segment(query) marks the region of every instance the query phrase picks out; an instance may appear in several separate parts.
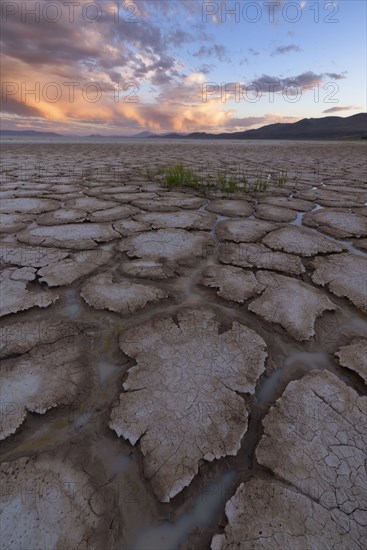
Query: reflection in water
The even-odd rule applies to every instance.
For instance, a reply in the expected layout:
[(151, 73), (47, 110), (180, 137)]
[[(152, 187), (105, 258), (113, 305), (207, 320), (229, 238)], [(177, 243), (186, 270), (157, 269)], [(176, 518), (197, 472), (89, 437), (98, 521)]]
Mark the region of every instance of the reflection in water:
[(122, 452), (116, 452), (117, 447), (109, 440), (105, 438), (101, 438), (96, 444), (97, 450), (109, 474), (109, 480), (114, 479), (118, 475), (126, 471), (131, 465), (133, 461), (130, 453)]
[(62, 314), (71, 320), (75, 319), (80, 315), (82, 307), (81, 302), (77, 288), (69, 288), (65, 293), (64, 297), (66, 303), (62, 310)]
[(226, 220), (230, 220), (231, 218), (227, 216), (220, 215), (216, 215), (216, 219), (211, 230), (209, 234), (214, 241), (218, 243), (218, 239), (216, 233), (216, 228), (218, 224), (222, 221)]
[(261, 387), (259, 389), (256, 393), (257, 402), (262, 404), (267, 403), (272, 399), (273, 395), (276, 390), (280, 385), (284, 376), (284, 369), (280, 368), (270, 373), (270, 375), (263, 379), (261, 383)]
[(165, 550), (178, 550), (181, 544), (195, 528), (201, 528), (211, 524), (220, 510), (232, 495), (231, 486), (236, 476), (236, 471), (229, 471), (222, 475), (216, 482), (208, 483), (203, 489), (194, 504), (193, 508), (179, 518), (175, 524), (165, 521), (156, 526), (145, 530), (138, 538), (132, 548), (132, 550), (150, 550), (154, 549)]
[(289, 223), (292, 225), (301, 226), (303, 226), (302, 222), (305, 212), (297, 212), (297, 216), (296, 219)]
[(73, 423), (73, 426), (76, 432), (79, 432), (81, 428), (85, 427), (93, 418), (95, 418), (98, 413), (95, 411), (86, 411), (84, 410), (80, 415), (76, 417)]
[(306, 374), (313, 369), (319, 369), (330, 368), (332, 363), (329, 355), (325, 352), (312, 352), (296, 351), (288, 356), (284, 361), (283, 366), (275, 370), (268, 376), (261, 381), (261, 385), (256, 394), (257, 402), (263, 404), (273, 402), (281, 390), (286, 384), (297, 376)]
[(331, 362), (329, 356), (326, 352), (310, 352), (298, 351), (293, 353), (286, 358), (284, 362), (284, 368), (287, 369), (295, 367), (296, 365), (300, 363), (309, 369), (316, 368), (320, 369), (329, 366)]
[(103, 358), (101, 358), (101, 359), (96, 365), (96, 367), (98, 374), (100, 385), (102, 385), (106, 383), (121, 367), (118, 365), (114, 364)]

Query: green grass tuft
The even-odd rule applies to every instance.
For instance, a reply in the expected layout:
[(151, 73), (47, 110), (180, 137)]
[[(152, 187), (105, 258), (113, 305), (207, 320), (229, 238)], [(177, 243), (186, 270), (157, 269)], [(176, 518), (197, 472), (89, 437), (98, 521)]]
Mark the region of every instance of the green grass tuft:
[(152, 168), (146, 168), (146, 176), (149, 180), (153, 180), (170, 189), (177, 188), (188, 188), (205, 194), (212, 193), (221, 193), (231, 195), (238, 193), (264, 192), (268, 190), (269, 185), (282, 187), (287, 183), (288, 177), (286, 170), (275, 170), (277, 171), (265, 170), (255, 171), (240, 169), (236, 171), (230, 166), (221, 163), (220, 168), (216, 169), (211, 166), (204, 167), (203, 165), (200, 170), (186, 165), (181, 160), (177, 162), (158, 166)]

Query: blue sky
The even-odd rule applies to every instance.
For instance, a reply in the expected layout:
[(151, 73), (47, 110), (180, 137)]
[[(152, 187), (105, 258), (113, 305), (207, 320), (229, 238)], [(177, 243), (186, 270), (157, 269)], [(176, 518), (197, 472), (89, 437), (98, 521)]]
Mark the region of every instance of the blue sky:
[[(28, 12), (24, 11), (24, 2), (13, 0), (2, 4), (2, 50), (3, 54), (2, 115), (4, 128), (51, 130), (67, 133), (132, 134), (146, 129), (156, 132), (232, 131), (258, 127), (274, 122), (292, 122), (305, 117), (320, 117), (330, 115), (348, 116), (365, 110), (366, 84), (366, 3), (362, 1), (268, 0), (219, 2), (200, 0), (107, 0), (74, 2), (72, 13), (63, 0), (40, 0), (37, 13), (37, 2), (30, 0), (26, 3)], [(233, 93), (226, 91), (237, 89), (237, 102)]]

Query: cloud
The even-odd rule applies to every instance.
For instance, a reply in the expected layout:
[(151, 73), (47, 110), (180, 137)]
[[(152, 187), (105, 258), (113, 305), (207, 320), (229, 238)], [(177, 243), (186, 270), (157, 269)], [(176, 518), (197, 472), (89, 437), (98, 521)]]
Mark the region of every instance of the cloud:
[(345, 78), (344, 73), (340, 74), (336, 73), (326, 73), (316, 74), (310, 70), (297, 75), (286, 78), (276, 77), (265, 74), (258, 78), (251, 81), (247, 86), (249, 90), (257, 90), (263, 93), (283, 92), (286, 88), (289, 95), (293, 94), (291, 88), (294, 88), (294, 95), (297, 95), (296, 87), (300, 88), (302, 91), (311, 89), (317, 83), (324, 81), (326, 77), (331, 77), (332, 75), (334, 79), (340, 79)]
[(203, 64), (198, 68), (198, 72), (199, 72), (206, 75), (210, 73), (215, 67), (214, 65), (208, 64)]
[[(153, 82), (162, 84), (177, 76), (178, 61), (173, 54), (175, 48), (199, 39), (200, 32), (196, 35), (181, 28), (179, 24), (173, 25), (166, 29), (157, 15), (157, 11), (165, 9), (164, 6), (171, 2), (154, 2), (155, 10), (149, 10), (156, 16), (152, 18), (143, 17), (145, 3), (135, 3), (140, 8), (135, 23), (124, 22), (122, 18), (128, 13), (124, 11), (118, 24), (114, 19), (114, 12), (101, 8), (101, 19), (91, 25), (83, 16), (82, 1), (74, 11), (74, 20), (70, 21), (65, 7), (62, 18), (53, 24), (42, 16), (39, 21), (29, 16), (24, 23), (21, 16), (21, 5), (25, 3), (17, 0), (18, 8), (17, 16), (9, 17), (3, 26), (2, 39), (2, 53), (4, 57), (26, 63), (47, 72), (71, 79), (85, 79), (99, 72), (113, 75), (113, 82), (119, 72), (123, 72), (125, 80), (133, 77), (150, 78)], [(137, 54), (144, 53), (144, 64)], [(105, 6), (97, 1), (96, 5)]]
[[(202, 2), (189, 0), (173, 2), (162, 0), (138, 0), (134, 3), (139, 7), (136, 23), (114, 22), (114, 2), (95, 2), (102, 7), (103, 15), (96, 23), (88, 23), (82, 16), (82, 6), (94, 4), (88, 0), (80, 0), (72, 23), (67, 16), (53, 24), (43, 18), (38, 22), (30, 17), (24, 22), (20, 16), (9, 17), (3, 26), (2, 41), (2, 64), (3, 80), (13, 82), (18, 88), (3, 105), (5, 120), (12, 124), (24, 126), (30, 123), (49, 128), (63, 128), (70, 132), (95, 131), (107, 133), (116, 133), (141, 127), (159, 131), (192, 131), (197, 130), (220, 131), (224, 128), (244, 128), (269, 123), (278, 115), (239, 118), (222, 103), (220, 94), (202, 103), (202, 84), (218, 62), (229, 64), (231, 51), (217, 41), (216, 35), (207, 35), (201, 21)], [(251, 85), (270, 93), (269, 85), (277, 92), (281, 92), (284, 86), (295, 81), (304, 89), (310, 89), (314, 83), (327, 78), (334, 80), (345, 78), (345, 73), (328, 73), (319, 75), (309, 71), (290, 78), (261, 75)], [(103, 94), (96, 103), (88, 101), (83, 93), (83, 86), (95, 83)], [(51, 81), (62, 87), (62, 97), (54, 103), (42, 92)], [(129, 103), (127, 95), (133, 91), (123, 87), (131, 83), (137, 84), (139, 103)], [(35, 99), (30, 92), (26, 97), (21, 93), (22, 83), (29, 91), (40, 85), (41, 96)], [(251, 47), (240, 63), (246, 63), (260, 52)], [(76, 82), (75, 96), (71, 102), (65, 83)], [(187, 43), (194, 52), (192, 60), (187, 61)], [(114, 93), (117, 85), (122, 86), (118, 101)], [(21, 0), (13, 0), (20, 7), (27, 4)], [(117, 3), (123, 7), (130, 0), (122, 0)], [(64, 6), (68, 3), (59, 1)]]
[(231, 117), (231, 113), (219, 110), (217, 104), (210, 103), (177, 108), (168, 108), (164, 105), (156, 105), (152, 106), (142, 105), (136, 109), (132, 109), (128, 116), (137, 121), (143, 127), (147, 127), (153, 130), (162, 131), (173, 130), (179, 132), (188, 132), (197, 130), (198, 128), (206, 130), (216, 130), (224, 126), (229, 118)]
[(264, 116), (260, 116), (246, 117), (242, 118), (234, 117), (229, 120), (226, 125), (226, 129), (233, 131), (239, 131), (246, 130), (252, 128), (257, 128), (265, 125), (277, 123), (292, 123), (300, 120), (300, 117), (296, 117), (286, 116), (279, 114), (275, 113), (273, 114), (265, 114)]
[(345, 111), (352, 110), (357, 110), (361, 108), (358, 106), (337, 106), (339, 107), (334, 107), (324, 110), (323, 113), (328, 114)]
[[(133, 90), (122, 91), (121, 99), (116, 103), (111, 80), (103, 73), (92, 73), (100, 84), (102, 95), (97, 103), (88, 103), (80, 85), (76, 87), (73, 102), (69, 100), (67, 89), (62, 86), (62, 96), (57, 103), (42, 100), (42, 89), (49, 81), (57, 81), (57, 77), (50, 73), (30, 67), (19, 61), (12, 62), (8, 59), (6, 63), (11, 63), (15, 81), (31, 82), (32, 78), (39, 81), (41, 89), (41, 102), (31, 95), (22, 102), (21, 88), (9, 97), (6, 106), (6, 111), (15, 115), (43, 118), (46, 125), (54, 124), (55, 128), (68, 125), (67, 132), (81, 132), (94, 131), (98, 126), (98, 133), (126, 133), (126, 129), (137, 130), (140, 126), (157, 132), (162, 131), (190, 132), (195, 130), (208, 131), (238, 130), (280, 121), (294, 121), (280, 115), (269, 115), (240, 118), (236, 117), (236, 110), (229, 110), (223, 106), (220, 94), (209, 95), (207, 103), (202, 101), (202, 84), (206, 81), (205, 71), (194, 72), (184, 76), (180, 75), (169, 80), (156, 91), (153, 100), (150, 94), (145, 102), (141, 101), (141, 90), (137, 90), (141, 102), (133, 104), (126, 101), (128, 92)], [(249, 89), (256, 87), (267, 93), (273, 88), (275, 92), (281, 92), (284, 86), (296, 82), (304, 88), (310, 88), (314, 83), (323, 79), (325, 75), (308, 72), (287, 78), (279, 78), (267, 75), (262, 75), (249, 85)], [(165, 77), (164, 62), (170, 68), (170, 61), (158, 57), (157, 64), (150, 68), (154, 76), (150, 83), (161, 74)], [(142, 72), (148, 75), (148, 61), (142, 55), (136, 61), (135, 67), (140, 67)], [(110, 75), (118, 81), (119, 74), (112, 71)], [(226, 87), (231, 90), (231, 82)]]
[[(14, 60), (12, 64), (13, 74), (13, 81), (17, 83), (26, 82), (29, 90), (36, 80), (39, 84), (40, 94), (31, 93), (22, 98), (22, 88), (19, 84), (16, 90), (10, 90), (4, 110), (8, 115), (3, 119), (13, 127), (24, 127), (26, 123), (23, 116), (38, 117), (37, 128), (43, 127), (39, 120), (43, 118), (44, 124), (56, 128), (64, 128), (64, 133), (90, 133), (98, 128), (98, 133), (114, 134), (124, 132), (129, 134), (129, 128), (136, 130), (141, 127), (156, 131), (166, 131), (189, 132), (199, 129), (212, 131), (222, 127), (233, 114), (233, 112), (224, 110), (220, 98), (211, 99), (206, 103), (202, 103), (202, 84), (205, 80), (205, 76), (202, 72), (189, 74), (185, 77), (180, 76), (164, 84), (153, 100), (148, 95), (148, 101), (133, 103), (127, 101), (128, 95), (132, 90), (121, 90), (121, 96), (116, 99), (111, 83), (103, 74), (92, 73), (96, 78), (95, 83), (100, 87), (101, 97), (96, 103), (88, 102), (81, 85), (76, 85), (71, 102), (68, 88), (63, 86), (63, 82), (52, 74), (27, 66), (23, 62)], [(44, 99), (49, 81), (55, 81), (61, 88), (62, 94), (59, 100), (53, 103)], [(143, 57), (139, 62), (143, 67), (144, 61)], [(157, 75), (157, 68), (153, 67), (154, 74)], [(137, 91), (141, 99), (141, 90)], [(79, 78), (79, 84), (84, 83)], [(113, 78), (119, 75), (112, 74)], [(12, 62), (8, 59), (7, 64)]]
[[(139, 7), (139, 15), (151, 18), (158, 14), (161, 14), (168, 17), (173, 16), (177, 16), (177, 10), (189, 13), (197, 13), (201, 14), (202, 10), (202, 2), (205, 0), (186, 0), (183, 2), (174, 2), (167, 0), (136, 0), (135, 4)], [(127, 6), (130, 2), (126, 2)]]
[(145, 78), (150, 80), (152, 84), (162, 85), (170, 82), (174, 76), (178, 76), (178, 72), (175, 68), (175, 59), (169, 56), (161, 55), (163, 56), (157, 56), (153, 55), (151, 56), (136, 56), (133, 69), (133, 75), (138, 81)]
[(35, 117), (40, 115), (39, 109), (35, 106), (30, 106), (25, 103), (15, 99), (12, 97), (7, 97), (5, 101), (3, 95), (1, 103), (1, 112), (4, 113), (13, 114), (23, 116)]
[(342, 72), (344, 73), (326, 73), (326, 77), (327, 76), (332, 79), (335, 80), (345, 79), (346, 77), (347, 71)]
[(286, 46), (280, 46), (276, 48), (275, 49), (271, 54), (273, 56), (278, 55), (282, 55), (286, 54), (290, 52), (300, 52), (301, 50), (299, 46), (295, 44), (290, 44)]
[(214, 46), (201, 46), (199, 50), (192, 55), (195, 57), (201, 57), (199, 58), (208, 57), (216, 57), (219, 61), (224, 62), (229, 61), (227, 50), (224, 45), (216, 44), (212, 45)]
[(195, 41), (196, 37), (192, 34), (185, 31), (180, 28), (178, 28), (168, 34), (166, 42), (175, 47), (177, 47), (181, 46), (185, 43), (189, 43)]

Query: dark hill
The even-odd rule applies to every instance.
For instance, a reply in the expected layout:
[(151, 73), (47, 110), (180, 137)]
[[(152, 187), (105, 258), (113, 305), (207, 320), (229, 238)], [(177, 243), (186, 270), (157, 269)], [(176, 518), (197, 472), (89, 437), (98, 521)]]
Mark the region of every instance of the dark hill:
[(341, 117), (333, 116), (318, 118), (303, 119), (294, 123), (277, 123), (268, 125), (257, 129), (230, 133), (211, 134), (204, 132), (195, 132), (184, 136), (172, 133), (162, 137), (172, 138), (209, 139), (332, 139), (361, 138), (367, 135), (367, 113), (361, 113), (347, 117)]

